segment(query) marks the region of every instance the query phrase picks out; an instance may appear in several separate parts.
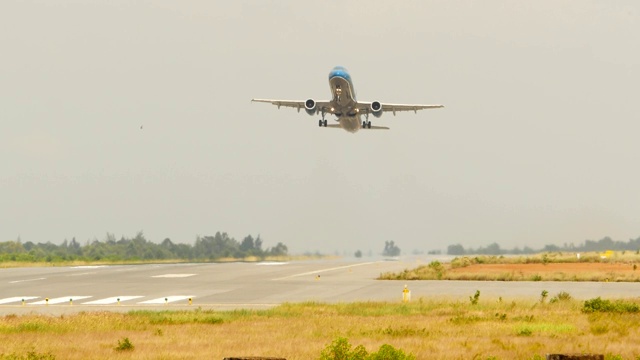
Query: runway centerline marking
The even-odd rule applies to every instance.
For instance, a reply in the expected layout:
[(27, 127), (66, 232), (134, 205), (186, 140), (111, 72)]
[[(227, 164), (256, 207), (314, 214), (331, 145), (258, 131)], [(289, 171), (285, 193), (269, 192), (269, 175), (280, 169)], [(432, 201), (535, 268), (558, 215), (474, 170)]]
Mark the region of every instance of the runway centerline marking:
[(153, 278), (183, 278), (197, 275), (195, 274), (165, 274), (161, 275), (157, 275), (151, 277)]
[(16, 283), (26, 282), (35, 281), (46, 280), (46, 278), (35, 278), (37, 279), (32, 279), (20, 280), (12, 281), (8, 282), (13, 284)]
[(301, 273), (273, 279), (271, 280), (282, 280), (297, 277), (317, 274), (327, 272), (350, 268), (360, 266), (369, 265), (381, 262), (382, 261), (377, 261), (373, 262), (370, 262), (354, 264), (336, 267)]
[(66, 276), (80, 276), (89, 275), (96, 274), (96, 272), (86, 272), (88, 273), (84, 273), (72, 274)]
[(286, 265), (290, 263), (286, 262), (263, 262), (261, 263), (257, 263), (256, 266), (273, 266)]

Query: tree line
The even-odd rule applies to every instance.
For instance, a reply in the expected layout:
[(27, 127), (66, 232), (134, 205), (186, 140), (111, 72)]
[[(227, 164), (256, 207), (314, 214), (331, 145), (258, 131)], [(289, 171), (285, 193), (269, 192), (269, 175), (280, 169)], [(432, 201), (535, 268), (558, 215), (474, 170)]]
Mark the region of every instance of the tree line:
[(477, 254), (481, 255), (524, 254), (532, 254), (544, 252), (600, 252), (608, 250), (621, 251), (640, 251), (640, 236), (636, 239), (631, 239), (626, 242), (613, 240), (609, 237), (605, 237), (597, 241), (591, 240), (587, 240), (582, 244), (576, 246), (572, 243), (561, 246), (553, 245), (546, 245), (542, 248), (538, 249), (534, 249), (526, 246), (523, 248), (516, 247), (512, 249), (502, 249), (497, 243), (493, 243), (485, 247), (473, 248), (469, 248), (465, 249), (462, 245), (458, 244), (454, 245), (449, 245), (447, 249), (447, 254), (452, 255), (473, 255)]
[(44, 243), (39, 243), (15, 241), (0, 242), (0, 261), (41, 262), (84, 261), (136, 261), (169, 260), (209, 261), (225, 258), (238, 258), (255, 257), (263, 259), (272, 256), (285, 256), (289, 253), (287, 246), (282, 243), (267, 249), (263, 249), (263, 241), (259, 235), (255, 238), (249, 234), (242, 241), (238, 241), (223, 232), (218, 232), (213, 236), (197, 237), (194, 244), (177, 244), (166, 238), (160, 244), (147, 240), (140, 231), (135, 237), (131, 238), (122, 237), (118, 240), (113, 234), (108, 234), (105, 240), (101, 241), (97, 240), (88, 241), (82, 246), (74, 237), (71, 241), (65, 240), (62, 244), (57, 245), (50, 242)]

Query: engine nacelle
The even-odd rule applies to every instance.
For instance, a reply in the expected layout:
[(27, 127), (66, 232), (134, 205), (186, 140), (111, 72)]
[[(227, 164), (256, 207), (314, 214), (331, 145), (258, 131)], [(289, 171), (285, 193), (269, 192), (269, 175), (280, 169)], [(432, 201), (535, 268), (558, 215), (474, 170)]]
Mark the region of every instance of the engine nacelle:
[(370, 106), (371, 112), (376, 118), (380, 117), (382, 114), (382, 106), (380, 102), (378, 101), (373, 101)]
[(307, 99), (305, 102), (305, 108), (306, 112), (310, 115), (314, 115), (316, 112), (316, 102), (312, 99)]

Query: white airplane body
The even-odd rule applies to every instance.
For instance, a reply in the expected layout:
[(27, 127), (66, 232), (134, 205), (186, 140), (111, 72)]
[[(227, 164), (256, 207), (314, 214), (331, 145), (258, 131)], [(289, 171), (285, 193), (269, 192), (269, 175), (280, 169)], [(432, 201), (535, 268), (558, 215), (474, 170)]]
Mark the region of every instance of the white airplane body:
[[(389, 129), (388, 127), (378, 126), (373, 126), (368, 118), (372, 115), (377, 118), (381, 116), (383, 112), (392, 112), (394, 116), (401, 111), (412, 111), (416, 112), (423, 109), (442, 108), (442, 105), (398, 104), (382, 103), (378, 101), (368, 102), (357, 101), (353, 84), (350, 74), (344, 67), (335, 66), (329, 74), (329, 83), (332, 95), (332, 100), (316, 101), (308, 98), (306, 101), (294, 100), (256, 99), (252, 99), (253, 102), (264, 102), (274, 104), (272, 105), (296, 108), (299, 112), (302, 108), (310, 115), (321, 114), (322, 117), (317, 124), (321, 127), (341, 128), (350, 132), (355, 132), (361, 129)], [(329, 124), (325, 117), (327, 113), (336, 116), (336, 124)], [(362, 115), (366, 117), (362, 121)]]

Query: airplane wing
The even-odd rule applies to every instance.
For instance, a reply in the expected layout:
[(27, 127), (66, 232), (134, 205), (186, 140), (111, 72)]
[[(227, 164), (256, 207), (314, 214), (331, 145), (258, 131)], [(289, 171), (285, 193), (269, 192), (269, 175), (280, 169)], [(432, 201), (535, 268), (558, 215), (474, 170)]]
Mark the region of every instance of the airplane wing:
[[(396, 112), (407, 111), (412, 111), (416, 112), (419, 110), (439, 108), (443, 108), (445, 105), (433, 105), (411, 104), (398, 104), (384, 103), (380, 103), (382, 112), (391, 112), (396, 116)], [(372, 102), (358, 102), (358, 108), (361, 113), (371, 113), (371, 106)]]
[[(270, 103), (277, 106), (278, 108), (283, 107), (287, 107), (294, 108), (298, 110), (298, 112), (305, 109), (305, 101), (301, 100), (287, 100), (265, 99), (252, 99), (251, 102), (257, 102)], [(329, 101), (315, 101), (316, 105), (316, 112), (318, 113), (323, 111), (327, 114), (333, 114), (333, 113), (329, 104)]]

